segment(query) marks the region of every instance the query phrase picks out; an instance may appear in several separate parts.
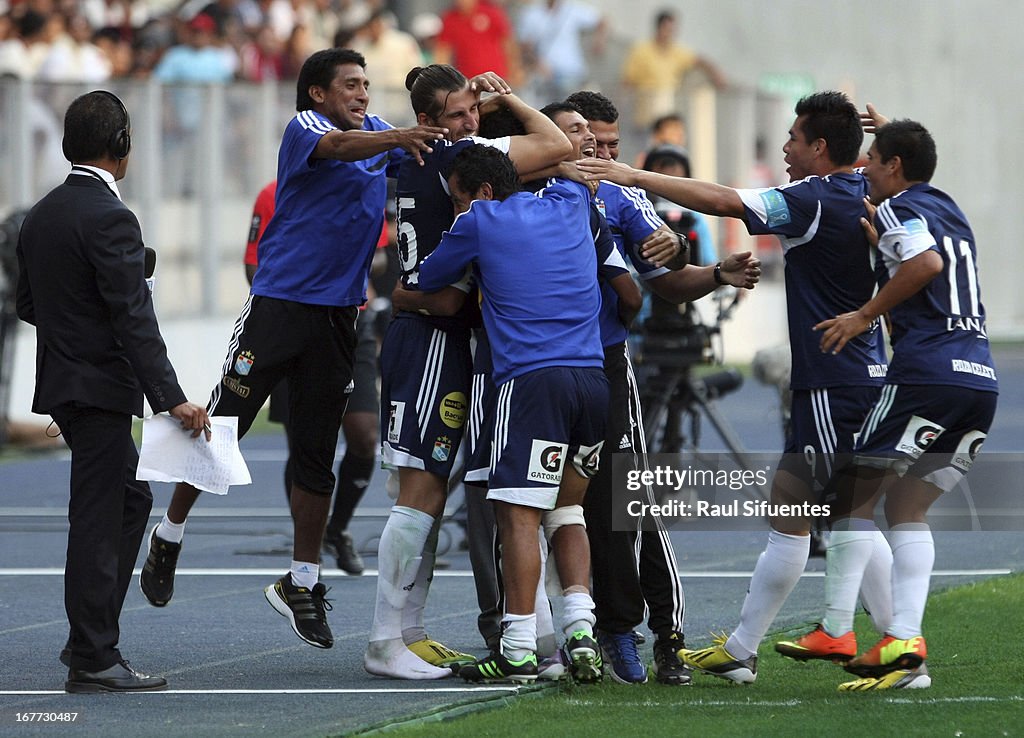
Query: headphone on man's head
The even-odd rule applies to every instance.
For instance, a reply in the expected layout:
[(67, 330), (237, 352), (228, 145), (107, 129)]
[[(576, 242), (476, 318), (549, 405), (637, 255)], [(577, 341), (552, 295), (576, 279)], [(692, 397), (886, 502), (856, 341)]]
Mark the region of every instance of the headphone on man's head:
[(130, 123), (130, 117), (126, 107), (118, 96), (106, 90), (96, 90), (95, 93), (103, 94), (112, 99), (116, 102), (122, 113), (123, 117), (123, 123), (121, 127), (111, 135), (108, 141), (108, 151), (115, 158), (119, 160), (127, 158), (131, 148), (131, 139), (129, 131)]

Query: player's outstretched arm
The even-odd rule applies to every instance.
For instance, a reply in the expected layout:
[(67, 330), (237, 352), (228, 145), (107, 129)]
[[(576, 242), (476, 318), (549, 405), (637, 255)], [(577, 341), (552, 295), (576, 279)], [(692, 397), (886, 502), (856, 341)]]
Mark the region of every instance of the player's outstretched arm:
[(396, 128), (379, 131), (351, 130), (333, 130), (322, 136), (313, 154), (314, 158), (336, 159), (344, 161), (358, 161), (397, 148), (403, 149), (412, 155), (422, 165), (422, 153), (431, 153), (433, 143), (446, 135), (449, 129), (429, 126), (416, 126), (409, 128)]
[[(753, 289), (761, 277), (761, 264), (759, 259), (753, 257), (751, 252), (737, 252), (718, 264), (700, 267), (690, 265), (678, 271), (671, 272), (651, 279), (647, 283), (656, 294), (663, 299), (676, 304), (696, 300), (712, 292), (720, 286), (727, 285), (745, 289)], [(717, 270), (718, 278), (714, 277)]]
[(689, 209), (711, 215), (740, 218), (744, 217), (744, 206), (736, 190), (719, 184), (686, 178), (676, 177), (635, 169), (621, 162), (594, 158), (578, 160), (575, 164), (584, 174), (587, 179), (607, 180), (621, 185), (638, 187), (677, 203)]

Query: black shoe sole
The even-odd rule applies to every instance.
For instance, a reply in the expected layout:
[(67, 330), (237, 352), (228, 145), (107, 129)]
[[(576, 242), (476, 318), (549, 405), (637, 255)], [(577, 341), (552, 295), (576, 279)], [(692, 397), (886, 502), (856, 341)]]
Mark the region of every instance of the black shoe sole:
[(85, 694), (104, 693), (126, 693), (163, 691), (167, 690), (169, 685), (165, 682), (161, 685), (146, 687), (122, 688), (93, 683), (66, 682), (64, 688), (67, 693)]

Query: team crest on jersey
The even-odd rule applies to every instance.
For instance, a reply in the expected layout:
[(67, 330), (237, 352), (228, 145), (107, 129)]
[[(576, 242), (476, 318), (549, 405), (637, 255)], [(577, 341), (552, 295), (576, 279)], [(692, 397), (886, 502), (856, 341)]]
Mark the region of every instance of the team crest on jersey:
[(254, 354), (248, 350), (239, 354), (235, 361), (234, 368), (237, 374), (241, 376), (247, 376), (250, 372), (254, 362)]
[(791, 215), (785, 198), (779, 190), (772, 189), (768, 189), (759, 193), (765, 207), (766, 215), (766, 223), (768, 227), (774, 228), (791, 222)]
[(562, 443), (538, 439), (533, 439), (527, 476), (529, 481), (552, 485), (558, 485), (561, 481), (565, 457), (569, 447)]
[(915, 414), (908, 422), (901, 438), (897, 445), (896, 449), (916, 460), (932, 445), (945, 430), (945, 428)]
[(433, 460), (442, 463), (448, 461), (451, 451), (451, 439), (445, 436), (441, 436), (436, 439), (431, 456)]
[(605, 202), (602, 198), (594, 197), (593, 201), (598, 210), (602, 216), (607, 217), (607, 207)]
[(405, 402), (394, 401), (390, 403), (390, 412), (388, 428), (388, 442), (395, 444), (399, 443), (404, 418)]
[(952, 456), (951, 461), (952, 466), (958, 469), (964, 473), (968, 472), (981, 449), (984, 442), (987, 437), (986, 433), (975, 430), (964, 434)]
[(451, 392), (444, 396), (441, 401), (439, 410), (440, 416), (445, 425), (451, 428), (456, 429), (461, 428), (465, 422), (468, 403), (466, 395), (461, 392)]

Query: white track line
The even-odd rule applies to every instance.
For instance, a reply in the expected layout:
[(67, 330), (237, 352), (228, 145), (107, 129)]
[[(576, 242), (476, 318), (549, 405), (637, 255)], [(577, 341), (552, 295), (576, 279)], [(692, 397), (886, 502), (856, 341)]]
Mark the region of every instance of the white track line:
[[(265, 569), (257, 568), (179, 568), (176, 572), (176, 576), (238, 576), (279, 577), (282, 570), (278, 567)], [(936, 570), (932, 572), (932, 576), (941, 577), (977, 576), (998, 576), (1013, 573), (1012, 569), (993, 569), (964, 569)], [(750, 578), (753, 571), (699, 571), (679, 573), (682, 579), (721, 579)], [(61, 567), (41, 567), (37, 568), (0, 568), (0, 576), (63, 576), (65, 570)], [(377, 570), (367, 569), (361, 577), (345, 575), (338, 569), (323, 568), (320, 573), (325, 576), (349, 579), (357, 579), (377, 576)], [(443, 570), (434, 572), (435, 577), (465, 578), (474, 576), (470, 570)], [(826, 573), (822, 571), (812, 571), (801, 574), (804, 578), (823, 578)], [(141, 574), (141, 569), (135, 569), (133, 573), (137, 575)]]

